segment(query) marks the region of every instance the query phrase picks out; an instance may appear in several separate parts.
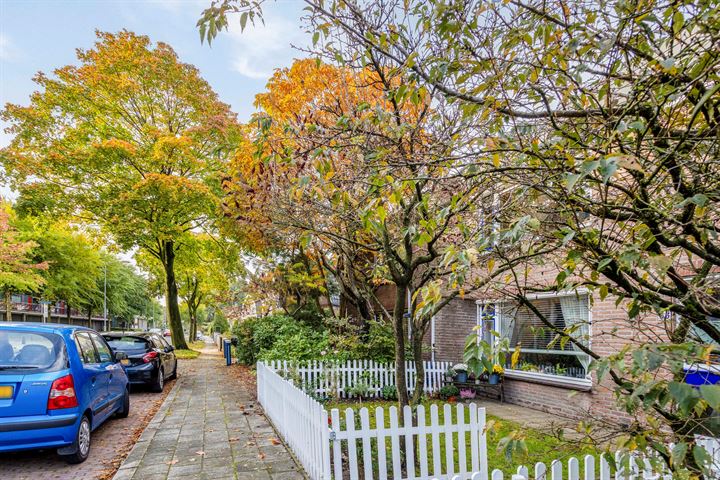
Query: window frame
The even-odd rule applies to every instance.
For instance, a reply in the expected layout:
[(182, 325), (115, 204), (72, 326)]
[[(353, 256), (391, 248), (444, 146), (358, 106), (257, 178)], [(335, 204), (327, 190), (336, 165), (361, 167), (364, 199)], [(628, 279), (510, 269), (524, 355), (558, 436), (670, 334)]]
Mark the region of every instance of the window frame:
[[(114, 357), (113, 350), (108, 344), (102, 336), (97, 333), (93, 332), (87, 332), (94, 346), (98, 356), (99, 364), (108, 363), (115, 363)], [(110, 358), (105, 361), (102, 358), (100, 350), (98, 344), (98, 342), (104, 346), (108, 351)]]
[[(539, 372), (532, 372), (506, 368), (505, 377), (541, 384), (584, 391), (592, 390), (593, 382), (590, 372), (586, 370), (586, 378), (577, 378)], [(542, 293), (527, 295), (526, 298), (531, 301), (572, 296), (586, 296), (588, 300), (588, 347), (591, 347), (593, 330), (592, 308), (590, 301), (590, 295), (587, 289), (579, 289), (575, 291), (563, 291)], [(476, 301), (477, 308), (476, 325), (482, 327), (485, 305), (493, 305), (494, 313), (494, 330), (502, 335), (506, 334), (502, 330), (502, 304), (513, 301), (506, 298), (498, 299), (482, 299)], [(587, 355), (577, 351), (561, 351), (537, 349), (526, 349), (520, 348), (520, 352), (542, 354), (551, 352), (554, 354), (576, 356)]]
[[(74, 334), (74, 339), (80, 358), (82, 365), (100, 365), (100, 356), (91, 337), (88, 332), (84, 331), (79, 331)], [(86, 337), (92, 346), (97, 360), (96, 362), (85, 362), (85, 351), (80, 343), (79, 338), (81, 337)]]

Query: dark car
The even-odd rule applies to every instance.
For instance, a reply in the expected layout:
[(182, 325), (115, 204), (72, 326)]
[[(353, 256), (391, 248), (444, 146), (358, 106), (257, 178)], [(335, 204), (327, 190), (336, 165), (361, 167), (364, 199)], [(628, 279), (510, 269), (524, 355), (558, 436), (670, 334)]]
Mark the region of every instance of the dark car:
[(162, 392), (166, 380), (177, 378), (177, 362), (174, 352), (174, 347), (167, 342), (163, 337), (155, 333), (147, 332), (107, 332), (102, 334), (105, 339), (113, 350), (126, 353), (128, 358), (121, 362), (132, 385), (149, 385), (154, 392)]

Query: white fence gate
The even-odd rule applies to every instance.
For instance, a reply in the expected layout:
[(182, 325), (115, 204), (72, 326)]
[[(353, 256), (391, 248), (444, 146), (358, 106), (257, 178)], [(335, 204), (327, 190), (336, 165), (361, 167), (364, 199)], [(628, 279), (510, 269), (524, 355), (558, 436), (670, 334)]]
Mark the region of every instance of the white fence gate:
[[(382, 388), (388, 386), (395, 386), (395, 363), (383, 363), (367, 360), (355, 360), (344, 362), (322, 361), (289, 362), (285, 361), (269, 361), (267, 365), (287, 378), (297, 379), (306, 391), (311, 391), (320, 396), (332, 396), (338, 398), (348, 398), (354, 396), (347, 390), (361, 383), (365, 384), (371, 392), (371, 397), (378, 398)], [(444, 385), (445, 374), (452, 366), (452, 362), (433, 362), (427, 361), (422, 363), (424, 368), (424, 393), (431, 393), (437, 391)], [(406, 364), (406, 387), (409, 392), (414, 392), (417, 370), (415, 363), (409, 360)]]

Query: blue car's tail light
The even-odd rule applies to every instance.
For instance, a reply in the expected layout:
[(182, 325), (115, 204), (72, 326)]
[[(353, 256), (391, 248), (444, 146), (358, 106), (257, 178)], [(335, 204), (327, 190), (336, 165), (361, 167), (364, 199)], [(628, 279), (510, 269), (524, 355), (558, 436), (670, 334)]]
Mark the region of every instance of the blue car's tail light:
[(48, 398), (47, 410), (53, 410), (77, 407), (78, 403), (74, 385), (74, 381), (72, 375), (66, 375), (53, 381)]

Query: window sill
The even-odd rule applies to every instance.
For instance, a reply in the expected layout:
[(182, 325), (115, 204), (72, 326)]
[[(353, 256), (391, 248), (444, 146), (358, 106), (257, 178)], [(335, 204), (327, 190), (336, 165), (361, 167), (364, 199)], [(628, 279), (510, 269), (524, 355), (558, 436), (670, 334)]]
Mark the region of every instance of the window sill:
[(592, 380), (588, 378), (584, 379), (567, 377), (552, 375), (536, 372), (529, 372), (517, 370), (508, 370), (505, 371), (505, 376), (510, 379), (530, 382), (581, 391), (590, 391), (592, 388)]

